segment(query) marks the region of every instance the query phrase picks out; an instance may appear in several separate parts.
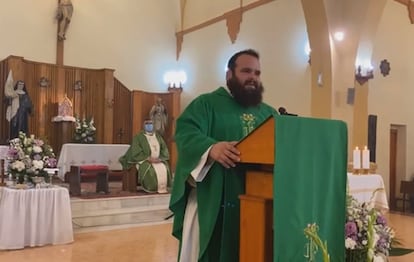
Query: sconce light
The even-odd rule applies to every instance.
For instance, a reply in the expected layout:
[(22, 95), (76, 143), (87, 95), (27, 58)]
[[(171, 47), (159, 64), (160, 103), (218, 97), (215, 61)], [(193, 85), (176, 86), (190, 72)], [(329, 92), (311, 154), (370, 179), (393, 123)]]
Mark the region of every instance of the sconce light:
[(75, 91), (79, 91), (82, 90), (82, 81), (80, 80), (76, 80), (78, 81), (75, 81), (74, 85), (74, 89)]
[(183, 70), (179, 71), (169, 71), (165, 73), (163, 79), (164, 79), (164, 83), (168, 85), (168, 91), (179, 91), (181, 92), (183, 88), (183, 83), (184, 85), (187, 80), (187, 76), (186, 73)]
[(40, 88), (41, 87), (49, 87), (49, 80), (45, 77), (41, 77), (39, 81)]
[(373, 79), (374, 78), (373, 71), (372, 67), (366, 67), (362, 68), (359, 64), (355, 73), (355, 80), (361, 85), (362, 85), (368, 81), (369, 79)]
[(114, 99), (107, 99), (106, 104), (107, 102), (107, 107), (109, 108), (113, 108), (114, 103)]
[(308, 64), (311, 65), (311, 51), (309, 42), (308, 41), (305, 45), (304, 50), (305, 53), (308, 57)]

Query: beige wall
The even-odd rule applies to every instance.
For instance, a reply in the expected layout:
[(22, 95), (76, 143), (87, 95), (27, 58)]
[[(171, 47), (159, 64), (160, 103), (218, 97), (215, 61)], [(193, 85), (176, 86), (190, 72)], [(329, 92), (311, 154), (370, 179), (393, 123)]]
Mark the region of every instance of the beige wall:
[[(166, 91), (162, 76), (164, 72), (176, 66), (175, 51), (175, 38), (174, 33), (177, 27), (178, 5), (173, 1), (155, 0), (147, 1), (125, 0), (72, 0), (74, 11), (71, 23), (67, 32), (67, 39), (64, 44), (65, 53), (64, 58), (64, 64), (68, 65), (91, 68), (108, 68), (115, 69), (115, 76), (122, 82), (131, 89)], [(56, 11), (58, 0), (50, 0), (34, 1), (20, 0), (6, 1), (2, 0), (0, 14), (0, 60), (10, 55), (21, 56), (29, 60), (52, 63), (56, 62), (56, 40), (57, 24), (54, 18)]]
[(375, 45), (372, 60), (378, 66), (381, 60), (386, 59), (390, 62), (391, 70), (389, 75), (385, 77), (381, 75), (378, 67), (375, 70), (375, 78), (370, 82), (368, 111), (372, 114), (378, 114), (378, 119), (377, 136), (379, 157), (378, 161), (380, 164), (381, 170), (384, 174), (388, 174), (389, 164), (389, 136), (391, 125), (401, 125), (406, 126), (406, 151), (397, 156), (397, 160), (407, 164), (397, 175), (409, 180), (414, 174), (414, 155), (414, 118), (413, 114), (414, 100), (414, 65), (412, 61), (414, 60), (414, 52), (412, 48), (414, 41), (414, 25), (410, 24), (406, 7), (393, 1), (388, 1), (378, 29), (377, 35), (374, 40)]

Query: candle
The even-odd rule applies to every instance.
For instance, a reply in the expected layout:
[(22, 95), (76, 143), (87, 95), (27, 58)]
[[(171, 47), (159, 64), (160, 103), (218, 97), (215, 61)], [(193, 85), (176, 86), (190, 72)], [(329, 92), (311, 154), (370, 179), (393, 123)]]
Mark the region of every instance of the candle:
[(358, 147), (356, 147), (353, 151), (353, 169), (360, 169), (361, 167), (361, 149), (360, 151)]
[(362, 152), (362, 168), (365, 169), (369, 169), (370, 167), (370, 153), (367, 147), (368, 146), (365, 146)]

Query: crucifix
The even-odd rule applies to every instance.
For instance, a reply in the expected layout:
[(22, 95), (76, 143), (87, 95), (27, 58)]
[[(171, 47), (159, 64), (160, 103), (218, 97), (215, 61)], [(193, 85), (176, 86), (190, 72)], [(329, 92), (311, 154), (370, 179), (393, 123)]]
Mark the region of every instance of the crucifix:
[(63, 65), (64, 42), (66, 38), (66, 33), (69, 25), (71, 21), (71, 19), (73, 12), (73, 6), (71, 0), (58, 0), (58, 7), (57, 11), (56, 18), (58, 22), (57, 35), (57, 47), (56, 64), (59, 65)]

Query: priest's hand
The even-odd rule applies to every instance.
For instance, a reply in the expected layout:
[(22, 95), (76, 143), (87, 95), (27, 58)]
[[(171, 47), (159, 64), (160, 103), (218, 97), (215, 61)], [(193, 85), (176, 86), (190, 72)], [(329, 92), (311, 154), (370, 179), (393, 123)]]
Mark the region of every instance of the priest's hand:
[(222, 141), (224, 142), (219, 142), (213, 145), (209, 153), (209, 157), (213, 159), (218, 162), (226, 168), (235, 167), (235, 163), (240, 161), (240, 156), (239, 158), (240, 153), (235, 146), (237, 143), (237, 141), (228, 142), (226, 141)]

